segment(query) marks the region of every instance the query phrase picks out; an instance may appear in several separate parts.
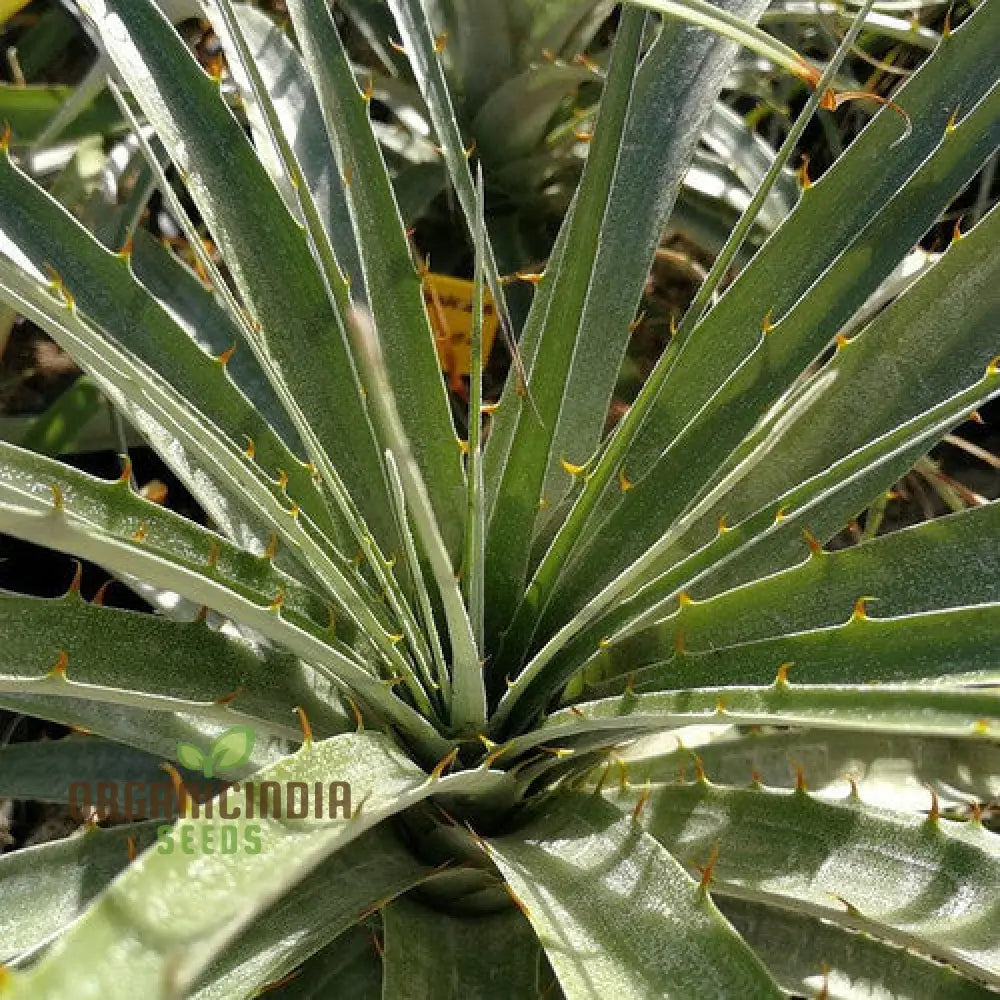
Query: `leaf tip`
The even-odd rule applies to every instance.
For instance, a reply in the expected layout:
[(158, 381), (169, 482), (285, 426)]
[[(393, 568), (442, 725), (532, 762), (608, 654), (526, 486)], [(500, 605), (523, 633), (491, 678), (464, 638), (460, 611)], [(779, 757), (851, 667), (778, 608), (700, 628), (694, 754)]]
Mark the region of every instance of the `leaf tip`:
[(695, 771), (696, 781), (700, 784), (707, 785), (709, 782), (704, 767), (703, 762), (698, 754), (692, 754)]
[(269, 536), (267, 545), (264, 554), (264, 558), (269, 562), (274, 560), (278, 551), (279, 540), (276, 533), (271, 533)]
[(804, 794), (808, 791), (808, 787), (805, 776), (802, 764), (794, 760), (790, 762), (794, 769), (796, 782), (794, 791), (798, 794)]

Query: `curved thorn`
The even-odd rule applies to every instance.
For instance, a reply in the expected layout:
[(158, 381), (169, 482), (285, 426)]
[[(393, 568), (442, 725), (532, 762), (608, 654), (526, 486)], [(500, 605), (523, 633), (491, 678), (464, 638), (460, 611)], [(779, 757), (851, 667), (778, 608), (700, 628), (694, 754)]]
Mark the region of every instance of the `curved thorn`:
[(186, 786), (178, 770), (171, 763), (165, 762), (159, 766), (169, 775), (172, 784), (180, 815), (185, 816), (190, 816), (191, 798)]
[(704, 865), (696, 865), (696, 870), (701, 873), (701, 877), (698, 889), (700, 895), (705, 896), (708, 892), (718, 860), (719, 854), (719, 845), (716, 841), (712, 846), (708, 859)]
[(444, 772), (454, 764), (458, 756), (458, 747), (454, 747), (433, 769), (428, 779), (433, 782), (439, 780), (443, 776)]
[(297, 717), (299, 722), (303, 738), (303, 746), (307, 748), (313, 746), (313, 733), (305, 710), (300, 706), (296, 706), (293, 710)]
[(808, 528), (802, 528), (802, 535), (808, 546), (812, 556), (819, 556), (825, 553), (821, 544)]
[(231, 692), (217, 699), (214, 704), (219, 707), (228, 707), (244, 693), (244, 686), (239, 685)]
[(795, 666), (794, 661), (788, 661), (779, 665), (773, 684), (776, 689), (785, 689), (791, 686), (788, 680), (788, 670)]
[(357, 732), (362, 732), (365, 728), (363, 715), (357, 703), (349, 696), (345, 696), (353, 713), (355, 719)]
[(104, 582), (99, 588), (92, 599), (91, 603), (95, 606), (103, 607), (109, 590), (116, 581), (112, 578)]
[(51, 679), (66, 680), (69, 661), (68, 653), (63, 649), (59, 649), (57, 656), (57, 660), (54, 666), (51, 668), (46, 676)]
[(632, 811), (632, 816), (633, 822), (640, 822), (644, 808), (651, 799), (652, 792), (648, 778), (643, 789), (638, 797), (635, 805)]

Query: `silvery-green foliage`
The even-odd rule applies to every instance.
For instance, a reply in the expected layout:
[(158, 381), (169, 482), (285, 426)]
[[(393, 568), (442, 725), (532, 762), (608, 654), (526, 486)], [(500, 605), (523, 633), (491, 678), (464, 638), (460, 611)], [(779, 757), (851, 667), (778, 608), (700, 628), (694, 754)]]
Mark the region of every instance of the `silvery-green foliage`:
[[(205, 281), (140, 232), (126, 247), (104, 245), (4, 155), (0, 160), (0, 292), (10, 306), (49, 332), (188, 488), (206, 513), (207, 527), (144, 499), (130, 480), (102, 481), (23, 448), (0, 444), (0, 530), (95, 563), (161, 601), (168, 614), (142, 615), (83, 600), (77, 584), (59, 600), (0, 594), (0, 705), (87, 730), (62, 741), (0, 748), (0, 795), (64, 802), (70, 781), (155, 784), (162, 759), (187, 767), (186, 777), (349, 787), (349, 804), (300, 819), (186, 812), (171, 828), (141, 818), (0, 858), (0, 996), (5, 1000), (280, 997), (696, 998), (789, 996), (983, 998), (1000, 989), (1000, 841), (981, 824), (977, 804), (1000, 794), (1000, 680), (992, 650), (1000, 623), (1000, 505), (983, 506), (834, 552), (822, 545), (1000, 387), (1000, 210), (988, 212), (875, 314), (865, 306), (1000, 145), (1000, 0), (988, 0), (941, 42), (716, 299), (717, 288), (838, 66), (832, 64), (638, 399), (607, 439), (603, 423), (650, 262), (740, 41), (757, 45), (758, 0), (629, 5), (621, 13), (585, 169), (518, 338), (520, 358), (495, 409), (473, 375), (470, 441), (458, 440), (424, 302), (421, 262), (414, 259), (369, 109), (325, 2), (287, 0), (293, 36), (252, 8), (221, 0), (206, 5), (242, 100), (235, 110), (151, 0), (80, 0), (117, 72), (127, 111), (154, 132), (176, 168), (168, 177), (152, 148), (150, 168), (192, 241)], [(504, 293), (484, 222), (482, 175), (463, 150), (454, 110), (478, 86), (493, 101), (481, 30), (443, 46), (428, 6), (466, 23), (479, 3), (353, 0), (344, 7), (400, 37), (432, 119), (476, 263), (475, 300)], [(593, 4), (524, 4), (523, 44), (535, 44)], [(207, 254), (171, 178), (185, 188), (220, 257)], [(465, 92), (450, 94), (440, 60), (466, 60)]]

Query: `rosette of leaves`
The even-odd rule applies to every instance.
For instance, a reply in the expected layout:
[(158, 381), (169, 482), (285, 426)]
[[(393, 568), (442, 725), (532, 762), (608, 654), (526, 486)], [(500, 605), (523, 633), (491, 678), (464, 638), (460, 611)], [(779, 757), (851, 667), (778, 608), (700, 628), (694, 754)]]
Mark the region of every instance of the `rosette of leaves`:
[[(208, 288), (147, 240), (106, 248), (4, 157), (0, 163), (0, 287), (9, 304), (52, 333), (199, 499), (208, 527), (143, 500), (123, 478), (104, 482), (12, 445), (0, 445), (0, 529), (95, 563), (161, 600), (158, 616), (116, 611), (71, 591), (59, 600), (1, 595), (0, 704), (88, 730), (63, 742), (5, 749), (0, 793), (58, 799), (68, 777), (125, 781), (190, 744), (206, 754), (224, 730), (253, 728), (252, 781), (350, 784), (351, 815), (255, 819), (186, 814), (158, 837), (156, 822), (89, 831), (0, 860), (2, 1000), (81, 997), (407, 997), (859, 997), (875, 982), (886, 997), (988, 997), (1000, 986), (1000, 842), (983, 826), (978, 803), (997, 794), (998, 511), (993, 503), (835, 552), (822, 545), (999, 388), (1000, 210), (989, 211), (895, 299), (857, 329), (852, 319), (1000, 143), (1000, 18), (989, 0), (951, 33), (799, 204), (717, 301), (714, 294), (793, 145), (853, 39), (850, 32), (637, 400), (609, 437), (602, 437), (608, 401), (660, 233), (726, 72), (764, 4), (734, 0), (696, 26), (625, 6), (586, 166), (520, 338), (520, 359), (496, 408), (472, 377), (470, 440), (457, 439), (405, 230), (356, 79), (325, 4), (288, 0), (298, 45), (281, 67), (253, 55), (251, 12), (222, 0), (209, 8), (254, 123), (249, 137), (163, 15), (147, 0), (85, 0), (83, 5), (219, 247), (231, 285), (204, 256)], [(477, 289), (503, 297), (482, 220), (484, 195), (452, 130), (439, 135), (477, 257)], [(396, 5), (410, 58), (435, 65), (434, 31), (417, 3)], [(211, 852), (224, 823), (259, 837), (260, 851)], [(181, 219), (184, 204), (159, 177)]]

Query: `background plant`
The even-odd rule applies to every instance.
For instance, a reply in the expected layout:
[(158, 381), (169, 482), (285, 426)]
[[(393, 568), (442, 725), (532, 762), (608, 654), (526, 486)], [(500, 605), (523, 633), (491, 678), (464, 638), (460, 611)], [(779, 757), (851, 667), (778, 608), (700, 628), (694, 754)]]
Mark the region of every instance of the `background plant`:
[[(127, 467), (110, 483), (13, 445), (0, 445), (0, 528), (99, 564), (169, 610), (153, 618), (84, 601), (77, 586), (57, 601), (3, 594), (2, 704), (87, 729), (93, 736), (1, 751), (19, 794), (51, 796), (66, 776), (146, 774), (185, 743), (207, 752), (222, 730), (249, 724), (257, 735), (249, 770), (259, 779), (351, 781), (353, 818), (266, 823), (260, 856), (158, 854), (150, 824), (102, 830), (2, 858), (4, 997), (247, 996), (298, 969), (273, 995), (312, 996), (330, 984), (345, 996), (707, 996), (857, 995), (853, 985), (877, 979), (890, 996), (988, 996), (999, 983), (997, 842), (967, 805), (996, 794), (996, 505), (990, 504), (834, 553), (820, 546), (997, 389), (998, 211), (988, 212), (919, 278), (858, 329), (851, 321), (1000, 143), (995, 0), (951, 33), (799, 203), (716, 303), (714, 293), (838, 66), (833, 61), (631, 410), (603, 441), (605, 415), (653, 255), (696, 144), (736, 53), (733, 43), (685, 22), (625, 7), (584, 172), (519, 338), (521, 359), (485, 432), (474, 418), (465, 443), (455, 433), (412, 254), (355, 74), (324, 5), (288, 3), (300, 50), (258, 14), (223, 1), (210, 9), (246, 106), (251, 138), (153, 3), (91, 0), (84, 5), (124, 81), (170, 155), (226, 266), (221, 274), (148, 141), (148, 168), (187, 233), (209, 286), (150, 239), (106, 247), (5, 157), (0, 166), (0, 286), (8, 303), (56, 337), (200, 501), (208, 527), (142, 499)], [(484, 196), (452, 126), (438, 135), (475, 250), (477, 283), (503, 293), (484, 224)], [(435, 31), (416, 0), (391, 5), (408, 56), (437, 88)], [(720, 13), (683, 9), (743, 38), (764, 5), (738, 0)], [(694, 756), (680, 741), (707, 722), (717, 737)], [(887, 792), (874, 765), (887, 757), (908, 762)], [(482, 409), (480, 378), (472, 378), (470, 412)]]

